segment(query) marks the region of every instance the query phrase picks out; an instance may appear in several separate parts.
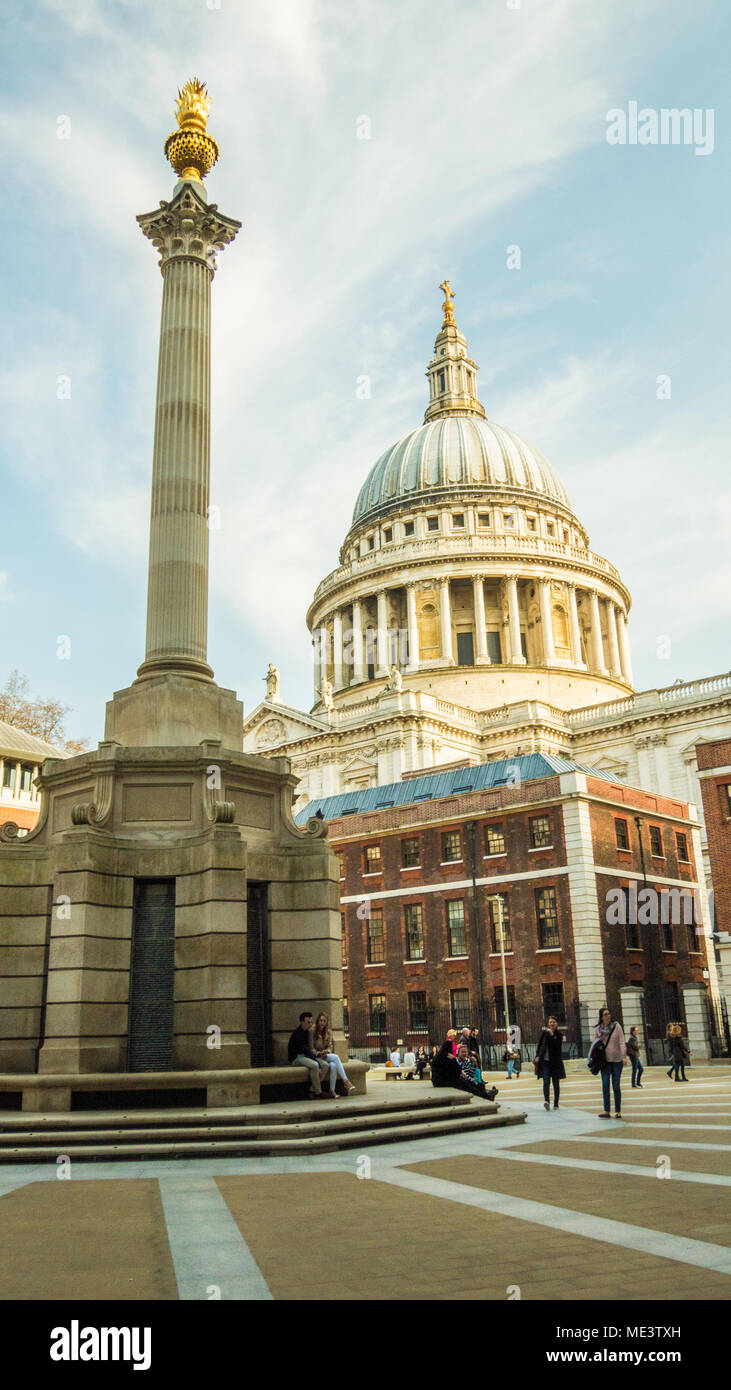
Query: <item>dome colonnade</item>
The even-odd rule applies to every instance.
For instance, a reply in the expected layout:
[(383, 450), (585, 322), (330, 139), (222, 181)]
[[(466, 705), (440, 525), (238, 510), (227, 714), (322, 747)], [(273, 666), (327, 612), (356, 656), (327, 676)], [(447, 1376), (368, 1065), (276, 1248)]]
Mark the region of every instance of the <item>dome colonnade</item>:
[(512, 432), (488, 420), (476, 394), (476, 366), (454, 321), (451, 293), (445, 291), (444, 320), (427, 373), (431, 393), (424, 424), (387, 450), (371, 471), (359, 495), (337, 568), (318, 585), (308, 616), (315, 654), (315, 706), (361, 699), (368, 682), (383, 680), (395, 664), (407, 687), (429, 688), (446, 698), (464, 700), (466, 667), (471, 695), (482, 708), (538, 693), (565, 707), (614, 696), (633, 687), (627, 623), (631, 598), (615, 567), (593, 551), (560, 480), (546, 458)]

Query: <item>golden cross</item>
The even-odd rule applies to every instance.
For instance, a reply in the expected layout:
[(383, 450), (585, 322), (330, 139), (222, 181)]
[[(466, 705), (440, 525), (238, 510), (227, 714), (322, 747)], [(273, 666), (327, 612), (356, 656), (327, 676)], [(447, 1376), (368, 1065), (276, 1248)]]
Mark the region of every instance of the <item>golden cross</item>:
[(449, 281), (446, 279), (438, 287), (444, 292), (445, 298), (442, 308), (443, 308), (444, 317), (443, 326), (455, 323), (453, 303), (454, 297), (454, 293), (451, 289)]

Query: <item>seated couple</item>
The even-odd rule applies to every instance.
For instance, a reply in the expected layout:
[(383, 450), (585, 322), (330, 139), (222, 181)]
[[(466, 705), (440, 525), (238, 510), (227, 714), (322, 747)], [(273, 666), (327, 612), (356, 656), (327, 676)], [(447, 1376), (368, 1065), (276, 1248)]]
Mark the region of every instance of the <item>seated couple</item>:
[[(299, 1017), (299, 1026), (291, 1034), (288, 1047), (288, 1059), (290, 1064), (305, 1067), (309, 1070), (310, 1098), (337, 1098), (336, 1082), (338, 1078), (343, 1082), (347, 1094), (354, 1093), (355, 1087), (348, 1079), (341, 1060), (335, 1052), (332, 1033), (327, 1015), (319, 1014), (313, 1030), (313, 1016), (311, 1012), (302, 1012)], [(322, 1082), (329, 1075), (329, 1089), (323, 1089)]]
[(448, 1036), (441, 1048), (431, 1060), (431, 1077), (433, 1086), (457, 1088), (491, 1101), (498, 1093), (498, 1088), (494, 1087), (487, 1088), (481, 1079), (481, 1075), (475, 1060), (470, 1057), (466, 1044), (458, 1044), (456, 1057), (452, 1050), (452, 1041)]

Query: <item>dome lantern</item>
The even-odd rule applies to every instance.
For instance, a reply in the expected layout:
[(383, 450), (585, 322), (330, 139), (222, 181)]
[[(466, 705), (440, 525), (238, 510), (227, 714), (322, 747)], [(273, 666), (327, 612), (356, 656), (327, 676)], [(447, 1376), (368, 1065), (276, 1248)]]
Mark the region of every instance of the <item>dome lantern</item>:
[(442, 328), (436, 338), (433, 357), (428, 365), (426, 373), (430, 389), (430, 401), (424, 417), (425, 423), (435, 418), (447, 415), (471, 415), (485, 418), (486, 412), (477, 396), (477, 364), (469, 357), (466, 339), (457, 326), (454, 314), (454, 293), (451, 289), (449, 280), (444, 280), (439, 287), (444, 293)]

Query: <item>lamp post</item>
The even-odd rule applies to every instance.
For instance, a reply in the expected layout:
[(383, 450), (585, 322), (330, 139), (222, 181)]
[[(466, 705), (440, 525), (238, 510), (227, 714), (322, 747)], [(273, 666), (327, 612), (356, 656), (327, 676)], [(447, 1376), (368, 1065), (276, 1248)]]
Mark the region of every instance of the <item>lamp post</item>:
[(498, 893), (490, 900), (496, 904), (498, 923), (498, 936), (500, 951), (505, 1023), (506, 1043), (507, 1049), (510, 1027), (509, 1016), (508, 989), (506, 975), (505, 950), (504, 923), (504, 910), (502, 898)]
[(477, 1006), (480, 1030), (482, 1031), (483, 993), (483, 986), (481, 948), (480, 937), (481, 925), (476, 876), (476, 841), (477, 823), (474, 819), (465, 823), (465, 828), (468, 834), (470, 853), (470, 860), (472, 884), (472, 916), (476, 956), (478, 988)]

